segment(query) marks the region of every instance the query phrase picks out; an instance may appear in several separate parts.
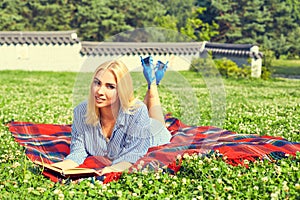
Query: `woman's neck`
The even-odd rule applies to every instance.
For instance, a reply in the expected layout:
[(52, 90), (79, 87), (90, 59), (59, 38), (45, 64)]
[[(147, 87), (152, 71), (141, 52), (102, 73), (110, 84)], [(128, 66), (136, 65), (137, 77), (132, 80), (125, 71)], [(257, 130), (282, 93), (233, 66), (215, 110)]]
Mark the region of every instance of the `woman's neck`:
[(111, 138), (112, 132), (116, 122), (118, 116), (119, 108), (114, 106), (113, 108), (110, 107), (109, 109), (108, 107), (102, 108), (100, 110), (100, 124), (102, 129), (102, 133), (107, 140), (108, 140)]
[(103, 123), (107, 122), (112, 121), (110, 122), (115, 122), (118, 116), (119, 111), (120, 107), (118, 103), (117, 105), (113, 105), (108, 107), (104, 107), (99, 109), (100, 115), (100, 122), (105, 122)]

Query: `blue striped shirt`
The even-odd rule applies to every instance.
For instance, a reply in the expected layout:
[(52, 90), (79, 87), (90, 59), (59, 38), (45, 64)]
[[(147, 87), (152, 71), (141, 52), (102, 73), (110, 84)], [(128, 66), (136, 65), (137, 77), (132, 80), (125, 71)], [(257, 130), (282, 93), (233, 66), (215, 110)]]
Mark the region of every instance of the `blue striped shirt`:
[(86, 124), (85, 120), (85, 116), (87, 108), (87, 102), (84, 102), (78, 105), (74, 110), (74, 117), (72, 127), (72, 135), (70, 149), (70, 154), (64, 159), (69, 159), (79, 164), (83, 163), (87, 156), (104, 156), (108, 158), (112, 161), (112, 165), (122, 161), (126, 161), (134, 164), (138, 159), (147, 153), (148, 148), (153, 145), (154, 135), (150, 130), (150, 119), (146, 105), (140, 101), (138, 101), (139, 106), (134, 112), (129, 114), (120, 109), (110, 140), (108, 140), (103, 136), (100, 122), (95, 126)]

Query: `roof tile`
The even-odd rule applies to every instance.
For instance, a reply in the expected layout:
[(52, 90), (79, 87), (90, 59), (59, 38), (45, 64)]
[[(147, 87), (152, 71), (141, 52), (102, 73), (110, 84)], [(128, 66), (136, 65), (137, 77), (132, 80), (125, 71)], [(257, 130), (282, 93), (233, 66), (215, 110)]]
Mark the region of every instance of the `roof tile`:
[(77, 36), (75, 31), (44, 31), (32, 32), (12, 31), (3, 31), (5, 32), (0, 32), (0, 44), (14, 45), (19, 44), (35, 44), (33, 45), (40, 44), (73, 44), (78, 43), (80, 42)]
[[(205, 42), (186, 42), (162, 43), (154, 42), (150, 43), (142, 42), (90, 42), (84, 41), (81, 42), (82, 46), (80, 53), (83, 55), (132, 55), (132, 54), (136, 55), (165, 55), (169, 54), (180, 55), (198, 55), (202, 50), (210, 51), (214, 54), (226, 54), (238, 56), (244, 56), (258, 58), (263, 56), (262, 52), (256, 53), (250, 52), (250, 49), (255, 45), (247, 44), (228, 44)], [(40, 44), (51, 44), (55, 45), (70, 44), (72, 45), (80, 42), (75, 31), (52, 31), (30, 32), (11, 31), (5, 32), (0, 32), (0, 45), (7, 44), (7, 45), (26, 44), (31, 44), (35, 45)], [(205, 44), (205, 48), (201, 47)]]

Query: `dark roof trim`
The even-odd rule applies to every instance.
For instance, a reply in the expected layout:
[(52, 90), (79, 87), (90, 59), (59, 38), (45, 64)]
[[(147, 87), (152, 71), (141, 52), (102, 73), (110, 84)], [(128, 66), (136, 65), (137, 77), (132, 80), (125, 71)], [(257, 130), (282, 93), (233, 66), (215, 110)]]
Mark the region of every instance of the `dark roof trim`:
[(204, 50), (211, 51), (213, 55), (231, 55), (243, 57), (249, 57), (254, 58), (256, 59), (261, 58), (263, 57), (263, 53), (261, 52), (256, 53), (254, 52), (242, 50), (219, 49), (208, 48), (204, 48), (206, 49)]
[(205, 46), (206, 48), (215, 49), (219, 49), (236, 50), (241, 50), (248, 51), (254, 46), (256, 45), (248, 44), (236, 44), (220, 43), (215, 43), (207, 42)]
[(12, 45), (21, 44), (31, 44), (35, 45), (40, 44), (48, 44), (46, 45), (53, 44), (73, 44), (78, 43), (80, 42), (78, 37), (76, 31), (72, 30), (70, 31), (44, 31), (28, 32), (16, 31), (0, 32), (0, 45), (6, 44), (9, 45), (14, 44)]
[(263, 53), (261, 52), (256, 53), (250, 50), (253, 47), (257, 45), (247, 44), (237, 44), (219, 43), (206, 43), (205, 46), (205, 50), (207, 51), (211, 51), (213, 55), (230, 55), (244, 57), (248, 57), (257, 59), (263, 57)]
[(199, 53), (201, 49), (202, 44), (201, 42), (173, 43), (145, 43), (123, 42), (86, 42), (82, 41), (82, 48), (80, 52), (83, 55), (141, 55), (165, 55), (169, 54), (180, 55), (194, 55)]

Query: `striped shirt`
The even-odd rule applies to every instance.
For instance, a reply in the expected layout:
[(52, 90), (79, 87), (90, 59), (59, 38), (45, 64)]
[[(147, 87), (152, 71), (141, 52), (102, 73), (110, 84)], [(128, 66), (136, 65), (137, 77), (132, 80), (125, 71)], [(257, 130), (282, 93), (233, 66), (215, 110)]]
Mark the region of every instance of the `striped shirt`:
[(79, 164), (83, 163), (87, 156), (104, 156), (108, 158), (115, 164), (124, 161), (134, 163), (141, 157), (147, 153), (149, 147), (153, 146), (154, 139), (154, 135), (150, 130), (150, 121), (147, 108), (143, 102), (138, 101), (139, 106), (134, 112), (129, 114), (120, 109), (110, 140), (107, 140), (102, 133), (100, 122), (95, 126), (86, 124), (85, 120), (85, 116), (87, 109), (87, 102), (84, 102), (78, 105), (74, 110), (74, 118), (72, 126), (72, 133), (70, 149), (70, 154), (64, 159), (69, 159)]

